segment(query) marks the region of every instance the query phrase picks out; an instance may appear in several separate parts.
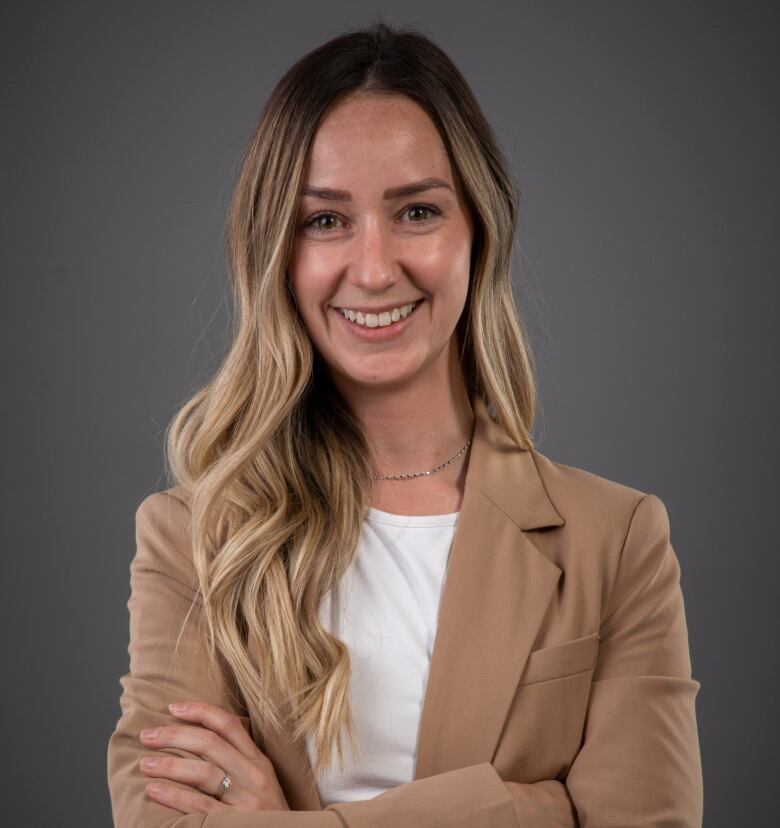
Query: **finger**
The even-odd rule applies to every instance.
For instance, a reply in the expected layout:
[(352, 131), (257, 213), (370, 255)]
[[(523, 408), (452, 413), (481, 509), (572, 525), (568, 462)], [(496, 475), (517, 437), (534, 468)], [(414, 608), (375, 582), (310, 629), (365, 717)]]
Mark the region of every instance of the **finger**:
[(196, 701), (183, 703), (183, 708), (169, 706), (171, 713), (176, 716), (191, 721), (198, 721), (211, 730), (217, 733), (237, 750), (248, 758), (256, 760), (262, 753), (244, 727), (239, 716), (210, 703)]
[(251, 777), (253, 769), (250, 761), (219, 735), (203, 727), (180, 725), (168, 725), (157, 728), (157, 735), (148, 735), (146, 730), (140, 734), (141, 741), (150, 748), (161, 749), (168, 747), (180, 748), (199, 755), (204, 759), (225, 770), (225, 772), (244, 782)]
[(197, 791), (182, 789), (173, 786), (157, 783), (150, 783), (146, 788), (147, 795), (162, 804), (180, 811), (185, 814), (196, 813), (209, 813), (229, 808), (231, 807), (211, 797)]
[(198, 789), (207, 795), (214, 796), (220, 789), (224, 774), (218, 767), (202, 760), (186, 759), (170, 756), (148, 756), (139, 761), (139, 765), (142, 771), (149, 776), (174, 780)]

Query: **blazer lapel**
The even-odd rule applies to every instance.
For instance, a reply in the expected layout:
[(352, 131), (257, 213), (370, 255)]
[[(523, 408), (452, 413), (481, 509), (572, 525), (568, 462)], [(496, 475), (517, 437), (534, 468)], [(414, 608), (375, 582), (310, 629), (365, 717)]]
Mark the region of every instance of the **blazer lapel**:
[(559, 580), (562, 571), (537, 548), (525, 531), (565, 524), (546, 493), (531, 452), (516, 446), (492, 418), (481, 399), (474, 400), (475, 429), (458, 526), (450, 553), (420, 723), (414, 780), (492, 760), (508, 709), (542, 621)]
[[(521, 448), (511, 441), (490, 415), (484, 402), (478, 397), (473, 402), (475, 425), (459, 520), (449, 558), (419, 728), (414, 780), (492, 759), (508, 709), (542, 621), (562, 572), (536, 547), (525, 531), (565, 524), (547, 495), (530, 451)], [(322, 810), (322, 806), (304, 741), (293, 742), (286, 733), (266, 733), (258, 737), (263, 750), (271, 760), (292, 810)]]

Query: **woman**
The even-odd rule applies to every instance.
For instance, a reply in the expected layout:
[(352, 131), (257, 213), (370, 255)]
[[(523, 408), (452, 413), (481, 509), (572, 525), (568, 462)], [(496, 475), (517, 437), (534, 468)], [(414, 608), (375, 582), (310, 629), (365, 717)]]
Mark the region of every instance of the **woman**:
[(339, 36), (299, 60), (276, 85), (246, 155), (229, 215), (228, 250), (238, 309), (235, 340), (219, 372), (180, 411), (168, 432), (167, 455), (177, 485), (146, 497), (136, 514), (137, 552), (132, 564), (130, 671), (122, 677), (121, 715), (108, 746), (108, 778), (116, 826), (448, 826), (701, 825), (702, 781), (686, 623), (666, 509), (658, 497), (549, 460), (532, 446), (535, 393), (530, 350), (513, 301), (509, 268), (517, 207), (505, 162), (466, 82), (440, 48), (416, 32), (379, 25)]

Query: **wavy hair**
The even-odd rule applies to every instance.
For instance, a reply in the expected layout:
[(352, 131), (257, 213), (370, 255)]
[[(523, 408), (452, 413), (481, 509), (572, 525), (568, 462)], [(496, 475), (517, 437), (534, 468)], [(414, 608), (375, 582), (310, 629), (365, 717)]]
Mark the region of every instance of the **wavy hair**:
[[(227, 216), (226, 249), (235, 302), (232, 340), (219, 369), (183, 405), (166, 428), (165, 453), (169, 476), (190, 493), (193, 560), (211, 666), (228, 671), (232, 686), (238, 687), (256, 739), (269, 730), (285, 729), (294, 740), (312, 734), (317, 774), (330, 765), (335, 751), (343, 769), (343, 733), (357, 749), (348, 696), (350, 661), (346, 645), (322, 627), (317, 614), (322, 597), (336, 584), (354, 558), (373, 487), (367, 432), (333, 385), (297, 311), (287, 271), (310, 147), (322, 115), (344, 96), (358, 92), (404, 94), (422, 106), (439, 131), (475, 221), (468, 298), (456, 328), (461, 366), (469, 395), (493, 406), (497, 422), (518, 445), (531, 448), (536, 392), (531, 351), (513, 295), (511, 268), (518, 205), (506, 162), (468, 83), (444, 51), (420, 32), (379, 22), (362, 29), (349, 29), (303, 56), (281, 77), (267, 101), (244, 156)], [(249, 658), (248, 636), (255, 637), (255, 658)], [(283, 702), (273, 701), (271, 686), (275, 685)]]

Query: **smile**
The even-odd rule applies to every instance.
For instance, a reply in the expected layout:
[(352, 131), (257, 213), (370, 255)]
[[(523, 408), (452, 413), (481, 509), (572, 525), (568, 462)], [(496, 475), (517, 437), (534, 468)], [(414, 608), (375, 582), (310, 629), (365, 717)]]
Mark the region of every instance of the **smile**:
[(351, 321), (368, 328), (385, 327), (389, 326), (408, 316), (414, 309), (418, 302), (409, 303), (378, 314), (370, 313), (364, 313), (346, 308), (339, 309), (343, 316)]
[(412, 324), (419, 314), (419, 308), (425, 302), (421, 300), (378, 314), (365, 314), (344, 308), (334, 308), (342, 322), (347, 332), (365, 341), (376, 342), (381, 342), (400, 337)]

